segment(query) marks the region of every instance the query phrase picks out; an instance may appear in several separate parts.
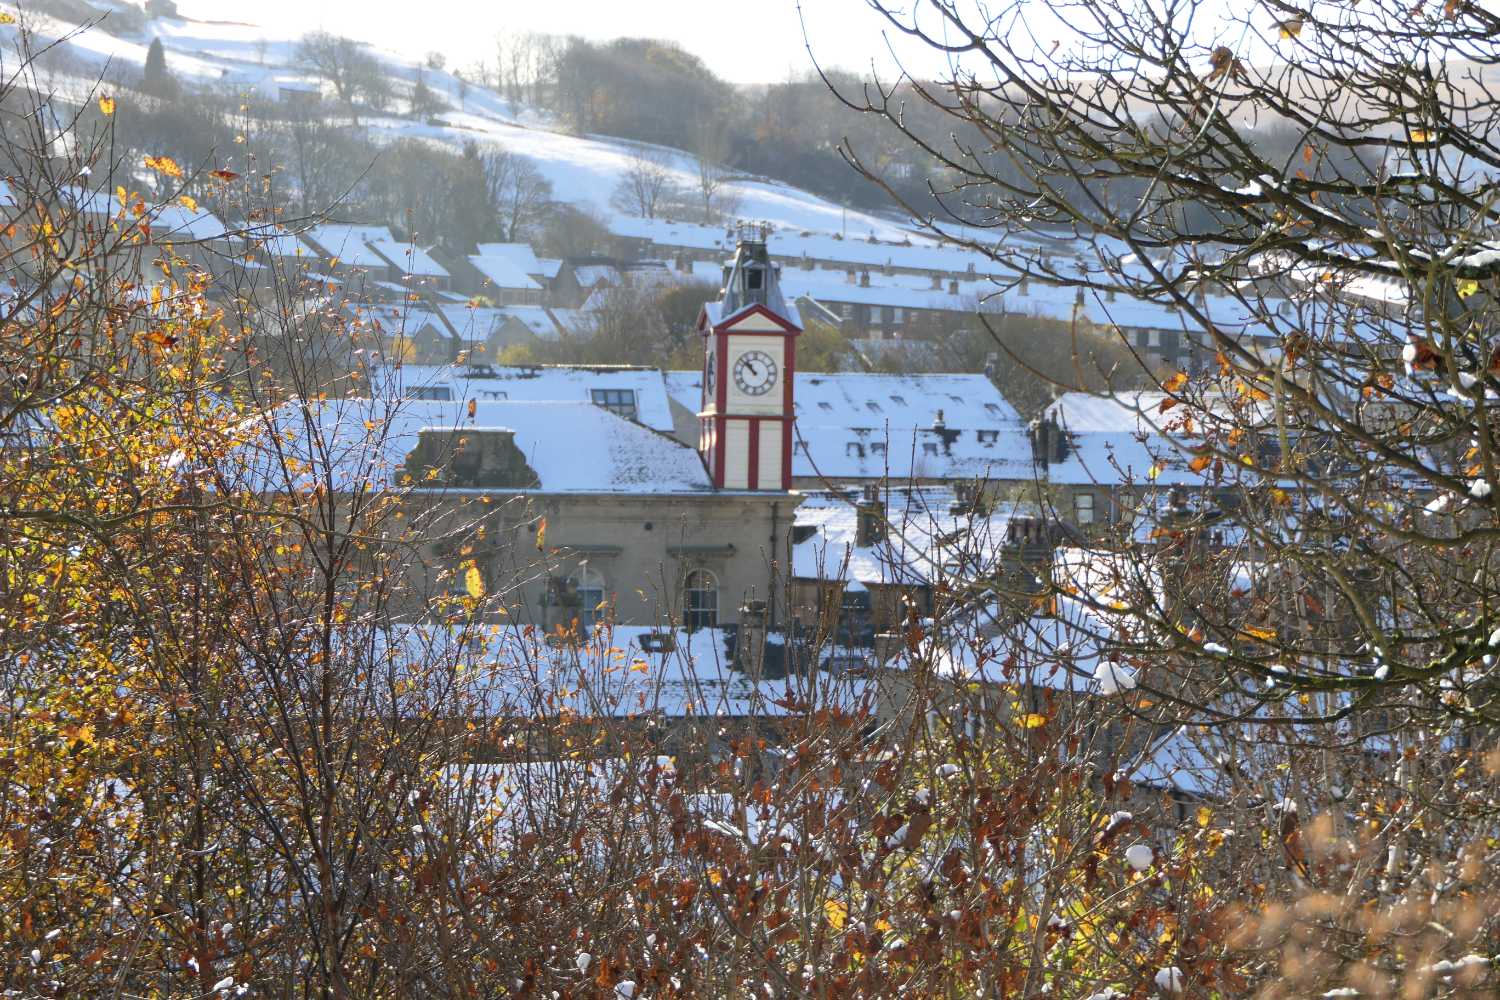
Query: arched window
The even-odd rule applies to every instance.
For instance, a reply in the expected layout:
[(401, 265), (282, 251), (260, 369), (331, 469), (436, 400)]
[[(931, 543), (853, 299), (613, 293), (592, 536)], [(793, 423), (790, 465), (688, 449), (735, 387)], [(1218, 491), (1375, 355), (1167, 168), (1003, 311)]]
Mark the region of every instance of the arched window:
[(684, 625), (690, 630), (716, 627), (718, 611), (718, 582), (714, 574), (707, 570), (697, 569), (688, 573), (685, 583), (684, 606)]
[(580, 635), (592, 634), (596, 623), (606, 615), (606, 592), (603, 578), (598, 572), (583, 566), (572, 576), (570, 581), (577, 594), (577, 616)]

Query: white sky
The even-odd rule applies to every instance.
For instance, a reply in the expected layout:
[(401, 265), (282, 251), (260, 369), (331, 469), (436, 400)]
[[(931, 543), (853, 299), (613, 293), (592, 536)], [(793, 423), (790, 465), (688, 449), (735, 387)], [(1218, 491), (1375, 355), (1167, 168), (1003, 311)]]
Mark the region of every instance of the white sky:
[[(601, 39), (629, 36), (672, 39), (703, 59), (721, 76), (736, 83), (781, 81), (812, 68), (804, 40), (803, 19), (817, 59), (822, 65), (867, 71), (873, 57), (880, 68), (891, 69), (882, 19), (861, 0), (802, 0), (800, 14), (797, 0), (456, 0), (427, 0), (417, 3), (374, 0), (179, 0), (180, 12), (189, 17), (257, 22), (272, 36), (293, 37), (318, 27), (416, 57), (434, 50), (445, 52), (451, 68), (461, 68), (483, 57), (493, 62), (493, 39), (498, 33), (527, 31)], [(920, 75), (936, 74), (941, 65), (936, 55), (901, 38), (902, 51)]]

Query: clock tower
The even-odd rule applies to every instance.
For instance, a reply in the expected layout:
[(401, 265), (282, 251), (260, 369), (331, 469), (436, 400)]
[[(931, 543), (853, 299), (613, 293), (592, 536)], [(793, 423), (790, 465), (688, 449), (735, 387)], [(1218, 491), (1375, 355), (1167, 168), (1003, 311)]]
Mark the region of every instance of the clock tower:
[(767, 248), (768, 226), (740, 227), (735, 257), (727, 264), (720, 300), (706, 304), (700, 314), (697, 327), (705, 348), (699, 449), (715, 486), (723, 490), (790, 490), (794, 403), (795, 339), (801, 332), (798, 310), (784, 300)]

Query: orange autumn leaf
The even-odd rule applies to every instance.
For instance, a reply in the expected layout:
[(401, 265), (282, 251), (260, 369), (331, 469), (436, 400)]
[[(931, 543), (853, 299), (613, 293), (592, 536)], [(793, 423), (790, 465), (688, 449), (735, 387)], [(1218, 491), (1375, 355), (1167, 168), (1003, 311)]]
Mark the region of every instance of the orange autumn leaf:
[(1191, 471), (1195, 472), (1201, 472), (1208, 467), (1212, 460), (1212, 456), (1208, 454), (1203, 454), (1194, 457), (1188, 464)]
[(144, 165), (150, 169), (157, 171), (171, 177), (181, 177), (183, 173), (182, 169), (172, 157), (162, 156), (154, 157), (149, 155), (143, 158)]
[(1189, 380), (1189, 376), (1184, 372), (1179, 371), (1168, 378), (1163, 384), (1163, 389), (1168, 392), (1175, 393), (1183, 389), (1187, 384)]
[(216, 169), (209, 172), (210, 176), (226, 182), (236, 180), (239, 175), (232, 171), (224, 169)]

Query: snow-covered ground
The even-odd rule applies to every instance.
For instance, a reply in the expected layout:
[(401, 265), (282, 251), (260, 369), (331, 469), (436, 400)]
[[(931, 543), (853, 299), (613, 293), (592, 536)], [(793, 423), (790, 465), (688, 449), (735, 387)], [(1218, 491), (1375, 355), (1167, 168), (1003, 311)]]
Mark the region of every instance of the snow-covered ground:
[[(371, 49), (395, 81), (398, 95), (422, 73), (426, 84), (449, 108), (426, 121), (397, 117), (373, 117), (367, 122), (376, 139), (418, 138), (458, 148), (470, 140), (528, 157), (551, 182), (555, 197), (610, 219), (619, 213), (609, 205), (610, 197), (641, 146), (625, 140), (569, 135), (535, 108), (514, 105), (495, 92), (470, 84), (460, 93), (460, 79), (446, 70), (421, 69), (417, 60), (390, 51)], [(170, 71), (187, 85), (274, 98), (279, 83), (309, 79), (294, 57), (300, 30), (236, 22), (153, 17), (135, 31), (119, 16), (110, 17), (71, 36), (66, 44), (84, 65), (102, 70), (139, 71), (153, 36), (161, 39)], [(765, 177), (736, 180), (727, 187), (739, 201), (739, 216), (799, 231), (846, 232), (851, 236), (898, 240), (909, 234), (897, 221), (845, 208), (816, 195)], [(697, 183), (697, 161), (691, 154), (671, 149), (663, 152), (678, 184), (689, 190)], [(66, 35), (72, 25), (27, 13), (24, 20), (41, 41)], [(97, 5), (126, 8), (125, 0), (107, 0)], [(76, 88), (86, 97), (90, 81), (79, 78)], [(13, 4), (0, 3), (0, 9), (23, 16)], [(252, 15), (253, 8), (234, 6), (236, 15)]]

